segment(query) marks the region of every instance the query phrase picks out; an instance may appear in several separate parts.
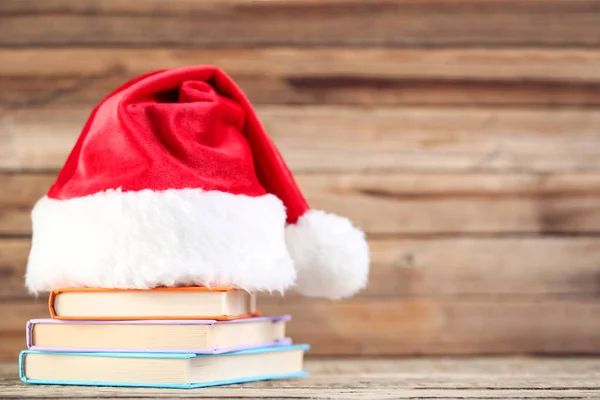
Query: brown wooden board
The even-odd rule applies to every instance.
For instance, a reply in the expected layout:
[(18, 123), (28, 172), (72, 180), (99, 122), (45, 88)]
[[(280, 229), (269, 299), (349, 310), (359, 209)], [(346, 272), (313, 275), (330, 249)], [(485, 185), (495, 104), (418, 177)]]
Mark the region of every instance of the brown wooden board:
[[(398, 234), (405, 236), (524, 234), (582, 233), (593, 234), (600, 232), (600, 174), (463, 174), (320, 174), (298, 173), (295, 178), (312, 207), (347, 216), (369, 234), (378, 235)], [(0, 233), (6, 235), (25, 235), (31, 232), (31, 211), (37, 200), (45, 194), (55, 179), (55, 174), (24, 173), (0, 173), (0, 187), (5, 188), (0, 193)]]
[(129, 79), (152, 70), (200, 64), (214, 64), (226, 70), (255, 104), (315, 104), (384, 105), (541, 106), (575, 105), (584, 106), (600, 106), (600, 51), (596, 49), (572, 49), (568, 48), (546, 49), (481, 49), (459, 48), (446, 49), (308, 48), (287, 47), (176, 49), (164, 47), (156, 48), (132, 48), (0, 48), (0, 108), (68, 106), (97, 103), (108, 93)]
[(325, 301), (278, 301), (274, 299), (263, 299), (261, 307), (265, 313), (290, 312), (295, 318), (290, 324), (289, 333), (295, 340), (313, 344), (314, 353), (321, 355), (379, 355), (490, 354), (540, 353), (568, 353), (597, 354), (600, 348), (600, 319), (596, 318), (600, 305), (596, 300), (525, 298), (508, 298), (474, 300), (446, 299), (354, 299), (336, 303)]
[(12, 299), (15, 300), (29, 298), (25, 285), (25, 275), (27, 260), (31, 244), (31, 240), (21, 238), (11, 239), (1, 238), (0, 243), (0, 300)]
[(64, 77), (100, 77), (107, 78), (114, 74), (121, 74), (131, 77), (153, 70), (199, 64), (209, 64), (218, 65), (235, 77), (269, 76), (296, 79), (347, 77), (365, 77), (398, 79), (498, 81), (507, 82), (515, 80), (526, 81), (569, 82), (600, 82), (600, 71), (596, 68), (600, 61), (600, 49), (592, 48), (431, 48), (425, 49), (403, 48), (307, 48), (281, 46), (283, 47), (231, 48), (209, 48), (195, 49), (164, 47), (145, 48), (91, 47), (32, 48), (28, 47), (0, 48), (0, 58), (7, 62), (0, 64), (0, 76), (11, 78), (33, 78), (40, 75), (46, 79)]
[(0, 314), (2, 317), (2, 322), (0, 326), (0, 360), (16, 360), (19, 352), (26, 348), (25, 332), (27, 320), (41, 318), (50, 318), (48, 310), (47, 296), (41, 296), (37, 299), (32, 296), (31, 297), (18, 300), (0, 300)]
[(304, 363), (310, 375), (305, 378), (251, 383), (194, 390), (134, 388), (27, 385), (18, 381), (18, 366), (13, 362), (0, 364), (0, 390), (4, 398), (66, 399), (75, 398), (88, 399), (107, 398), (130, 399), (182, 398), (197, 399), (203, 398), (236, 399), (374, 399), (447, 399), (591, 399), (600, 396), (600, 359), (592, 357), (588, 358), (569, 357), (557, 358), (545, 357), (409, 358), (310, 358)]
[(535, 46), (594, 46), (600, 44), (600, 10), (595, 0), (451, 0), (381, 0), (365, 2), (360, 0), (341, 0), (333, 1), (297, 0), (282, 2), (227, 0), (165, 2), (158, 0), (140, 2), (99, 0), (80, 2), (65, 0), (41, 0), (35, 1), (5, 0), (0, 5), (0, 46), (61, 45), (167, 45), (188, 46), (275, 45), (290, 44), (306, 46), (322, 45), (381, 46)]
[[(519, 171), (547, 172), (568, 171), (600, 171), (600, 111), (579, 109), (545, 109), (537, 110), (484, 108), (441, 108), (419, 107), (395, 108), (365, 108), (334, 106), (261, 106), (256, 109), (264, 125), (294, 172), (335, 171), (343, 172), (404, 170), (415, 171)], [(92, 107), (70, 107), (65, 108), (6, 110), (0, 112), (0, 169), (9, 170), (32, 169), (58, 170), (66, 158), (90, 112)]]
[[(481, 299), (384, 298), (354, 299), (337, 302), (293, 298), (287, 299), (263, 296), (259, 300), (259, 305), (265, 314), (292, 313), (293, 319), (287, 331), (297, 343), (310, 343), (312, 347), (311, 355), (379, 355), (496, 354), (534, 353), (545, 354), (598, 354), (600, 347), (600, 320), (596, 317), (600, 311), (600, 304), (593, 300), (565, 298), (553, 299), (538, 297), (508, 297)], [(23, 346), (24, 329), (26, 321), (31, 318), (43, 318), (48, 316), (47, 306), (44, 301), (30, 302), (0, 302), (3, 319), (3, 336), (8, 342), (3, 345), (4, 351), (0, 358), (12, 359)]]
[[(555, 298), (567, 298), (571, 297), (593, 299), (600, 290), (599, 270), (600, 260), (600, 241), (595, 237), (545, 237), (465, 238), (450, 237), (446, 238), (412, 239), (370, 239), (371, 267), (368, 287), (357, 296), (361, 298), (382, 297), (411, 298), (423, 297), (443, 299), (447, 298), (516, 297), (545, 296)], [(0, 239), (0, 276), (2, 280), (0, 287), (0, 300), (17, 300), (30, 298), (23, 283), (27, 260), (31, 243), (30, 239)], [(297, 293), (291, 290), (285, 296), (298, 297)]]

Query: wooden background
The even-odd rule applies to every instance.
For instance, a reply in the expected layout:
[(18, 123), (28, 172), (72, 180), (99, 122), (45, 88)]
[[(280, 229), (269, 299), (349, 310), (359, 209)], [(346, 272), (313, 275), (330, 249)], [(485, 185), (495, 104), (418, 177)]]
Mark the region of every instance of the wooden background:
[(287, 1), (219, 0), (88, 0), (1, 0), (0, 5), (0, 313), (0, 359), (14, 359), (24, 344), (25, 320), (47, 315), (45, 299), (35, 300), (23, 289), (23, 276), (30, 243), (30, 209), (54, 180), (93, 105), (124, 80), (153, 69), (201, 63), (220, 65), (244, 88), (313, 206), (349, 216), (369, 233), (373, 262), (370, 287), (354, 299), (342, 302), (316, 301), (297, 297), (262, 297), (260, 303), (265, 312), (290, 312), (295, 316), (289, 330), (297, 341), (312, 343), (314, 355), (402, 355), (542, 353), (600, 353), (600, 1), (586, 0), (293, 0)]

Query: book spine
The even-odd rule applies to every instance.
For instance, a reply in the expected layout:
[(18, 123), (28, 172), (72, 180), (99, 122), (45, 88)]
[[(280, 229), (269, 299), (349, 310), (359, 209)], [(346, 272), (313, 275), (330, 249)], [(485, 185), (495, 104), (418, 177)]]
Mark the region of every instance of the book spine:
[(31, 348), (33, 346), (32, 339), (32, 333), (35, 323), (31, 320), (27, 322), (26, 327), (26, 342), (27, 348)]
[(19, 379), (24, 382), (27, 382), (27, 379), (25, 375), (24, 366), (24, 360), (26, 353), (27, 355), (26, 351), (22, 351), (19, 355), (18, 363), (19, 375)]
[(49, 312), (52, 319), (57, 319), (57, 317), (54, 306), (57, 293), (56, 291), (52, 291), (49, 296), (48, 303)]

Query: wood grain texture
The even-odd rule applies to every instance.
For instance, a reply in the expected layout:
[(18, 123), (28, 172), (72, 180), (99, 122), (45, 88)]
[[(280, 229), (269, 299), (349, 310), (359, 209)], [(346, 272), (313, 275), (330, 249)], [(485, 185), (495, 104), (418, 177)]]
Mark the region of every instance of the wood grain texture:
[[(333, 355), (337, 356), (350, 355), (360, 356), (429, 355), (524, 354), (598, 354), (600, 347), (600, 320), (596, 317), (600, 311), (600, 305), (596, 300), (574, 299), (523, 298), (485, 299), (382, 298), (354, 299), (338, 302), (261, 296), (259, 306), (265, 314), (291, 313), (293, 317), (287, 331), (296, 343), (310, 343), (312, 356)], [(0, 359), (13, 359), (22, 345), (25, 325), (28, 319), (49, 317), (46, 301), (30, 302), (0, 302), (4, 316), (5, 353), (0, 355)]]
[(561, 354), (597, 354), (600, 348), (600, 320), (595, 317), (600, 311), (600, 304), (595, 300), (550, 300), (541, 298), (472, 300), (448, 299), (353, 299), (335, 303), (323, 301), (285, 301), (272, 298), (262, 298), (261, 307), (265, 313), (278, 313), (286, 310), (296, 318), (289, 324), (289, 333), (296, 341), (311, 343), (314, 355), (344, 355), (349, 354), (390, 356), (394, 355), (479, 354), (503, 354), (532, 353)]
[[(594, 299), (600, 291), (600, 241), (594, 237), (584, 237), (462, 238), (451, 237), (423, 239), (370, 239), (372, 263), (369, 285), (357, 298), (395, 297), (407, 299), (424, 297), (440, 299), (451, 298), (511, 298), (540, 296), (557, 299), (564, 298)], [(30, 247), (30, 239), (0, 239), (0, 274), (2, 281), (0, 288), (0, 301), (30, 299), (24, 286), (25, 267)], [(290, 291), (285, 297), (297, 297), (296, 292)]]
[(0, 275), (2, 282), (0, 286), (0, 302), (7, 299), (11, 299), (28, 298), (24, 282), (27, 260), (31, 244), (31, 239), (0, 239)]
[(259, 382), (197, 390), (78, 387), (26, 385), (17, 381), (17, 363), (0, 363), (0, 391), (4, 398), (36, 398), (40, 399), (61, 398), (117, 398), (121, 399), (188, 398), (212, 398), (229, 399), (252, 398), (323, 399), (396, 399), (400, 398), (421, 399), (463, 399), (467, 398), (522, 399), (576, 399), (597, 398), (600, 393), (599, 380), (599, 362), (597, 358), (510, 358), (378, 359), (308, 359), (305, 365), (310, 374), (308, 378), (265, 382)]
[(20, 300), (8, 301), (4, 300), (0, 301), (0, 314), (3, 320), (2, 324), (0, 346), (0, 360), (17, 360), (19, 352), (26, 348), (25, 333), (26, 322), (31, 319), (42, 318), (49, 318), (47, 296), (41, 296), (37, 298), (31, 297)]
[[(353, 172), (401, 170), (420, 171), (450, 171), (587, 172), (600, 170), (600, 110), (569, 109), (549, 110), (407, 107), (409, 108), (362, 108), (335, 106), (260, 106), (257, 111), (264, 125), (294, 172)], [(66, 158), (90, 112), (89, 106), (52, 109), (0, 110), (0, 169), (8, 170), (31, 169), (58, 170)]]
[(214, 64), (226, 70), (255, 104), (317, 104), (392, 105), (548, 106), (565, 105), (591, 106), (600, 104), (600, 51), (596, 49), (518, 49), (394, 49), (300, 48), (294, 47), (177, 49), (163, 47), (126, 49), (116, 48), (0, 48), (0, 87), (0, 108), (4, 108), (96, 104), (109, 92), (127, 80), (151, 70), (199, 64)]
[[(340, 302), (309, 300), (292, 292), (285, 298), (261, 296), (259, 304), (266, 313), (293, 313), (290, 333), (296, 342), (311, 342), (311, 356), (374, 356), (508, 354), (600, 354), (600, 240), (600, 2), (593, 0), (281, 0), (135, 1), (0, 0), (0, 325), (0, 358), (13, 360), (23, 346), (26, 320), (48, 316), (45, 297), (34, 301), (22, 285), (30, 242), (30, 210), (52, 183), (94, 105), (120, 83), (151, 70), (197, 64), (215, 64), (226, 70), (248, 95), (312, 206), (347, 216), (368, 233), (373, 260), (369, 287), (355, 298)], [(503, 362), (412, 361), (314, 362), (309, 365), (317, 375), (310, 380), (257, 384), (232, 389), (186, 392), (182, 396), (300, 398), (598, 398), (598, 360), (531, 362), (522, 359)], [(0, 397), (171, 397), (176, 392), (73, 388), (23, 388), (0, 369)]]
[(299, 79), (309, 78), (354, 77), (360, 76), (377, 78), (414, 79), (472, 80), (509, 82), (513, 80), (560, 82), (600, 82), (600, 71), (596, 68), (600, 61), (600, 49), (592, 48), (460, 48), (438, 49), (380, 48), (259, 47), (250, 49), (242, 47), (193, 49), (165, 47), (146, 48), (138, 47), (125, 49), (116, 47), (70, 48), (42, 48), (19, 47), (15, 48), (0, 48), (0, 58), (8, 62), (0, 64), (0, 76), (11, 78), (30, 78), (41, 76), (45, 78), (99, 76), (107, 79), (112, 73), (131, 77), (162, 68), (173, 68), (202, 63), (218, 65), (236, 78), (255, 76), (269, 76)]
[[(346, 215), (369, 234), (382, 235), (400, 234), (405, 236), (416, 235), (491, 234), (588, 233), (595, 234), (600, 232), (600, 175), (596, 174), (347, 174), (299, 174), (295, 178), (312, 207)], [(21, 173), (0, 173), (0, 185), (6, 189), (0, 192), (0, 233), (22, 235), (31, 233), (31, 210), (37, 200), (45, 194), (55, 179), (55, 174)]]
[(596, 175), (554, 175), (450, 174), (395, 174), (349, 175), (318, 174), (314, 175), (298, 175), (298, 184), (315, 207), (333, 211), (348, 216), (368, 233), (377, 234), (436, 234), (441, 235), (468, 234), (586, 232), (596, 232), (600, 226), (600, 220), (593, 216), (600, 201), (596, 194), (600, 181)]
[(142, 45), (217, 46), (244, 45), (288, 45), (415, 46), (497, 46), (501, 45), (540, 46), (592, 46), (600, 44), (599, 7), (594, 0), (484, 0), (395, 0), (379, 0), (366, 3), (358, 0), (337, 0), (249, 1), (245, 0), (211, 1), (180, 1), (173, 5), (157, 0), (145, 1), (141, 4), (125, 1), (94, 0), (81, 4), (67, 0), (50, 0), (36, 1), (4, 0), (0, 7), (0, 45), (7, 46)]

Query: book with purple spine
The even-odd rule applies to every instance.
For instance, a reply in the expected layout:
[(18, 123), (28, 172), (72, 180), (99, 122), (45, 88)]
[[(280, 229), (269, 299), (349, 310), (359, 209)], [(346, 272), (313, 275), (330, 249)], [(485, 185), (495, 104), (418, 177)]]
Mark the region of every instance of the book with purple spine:
[(217, 354), (269, 346), (288, 346), (292, 342), (285, 334), (286, 324), (290, 319), (289, 314), (279, 316), (267, 316), (223, 321), (213, 320), (181, 320), (93, 321), (67, 321), (52, 319), (35, 319), (28, 322), (26, 332), (27, 346), (29, 350), (64, 352), (135, 352)]

